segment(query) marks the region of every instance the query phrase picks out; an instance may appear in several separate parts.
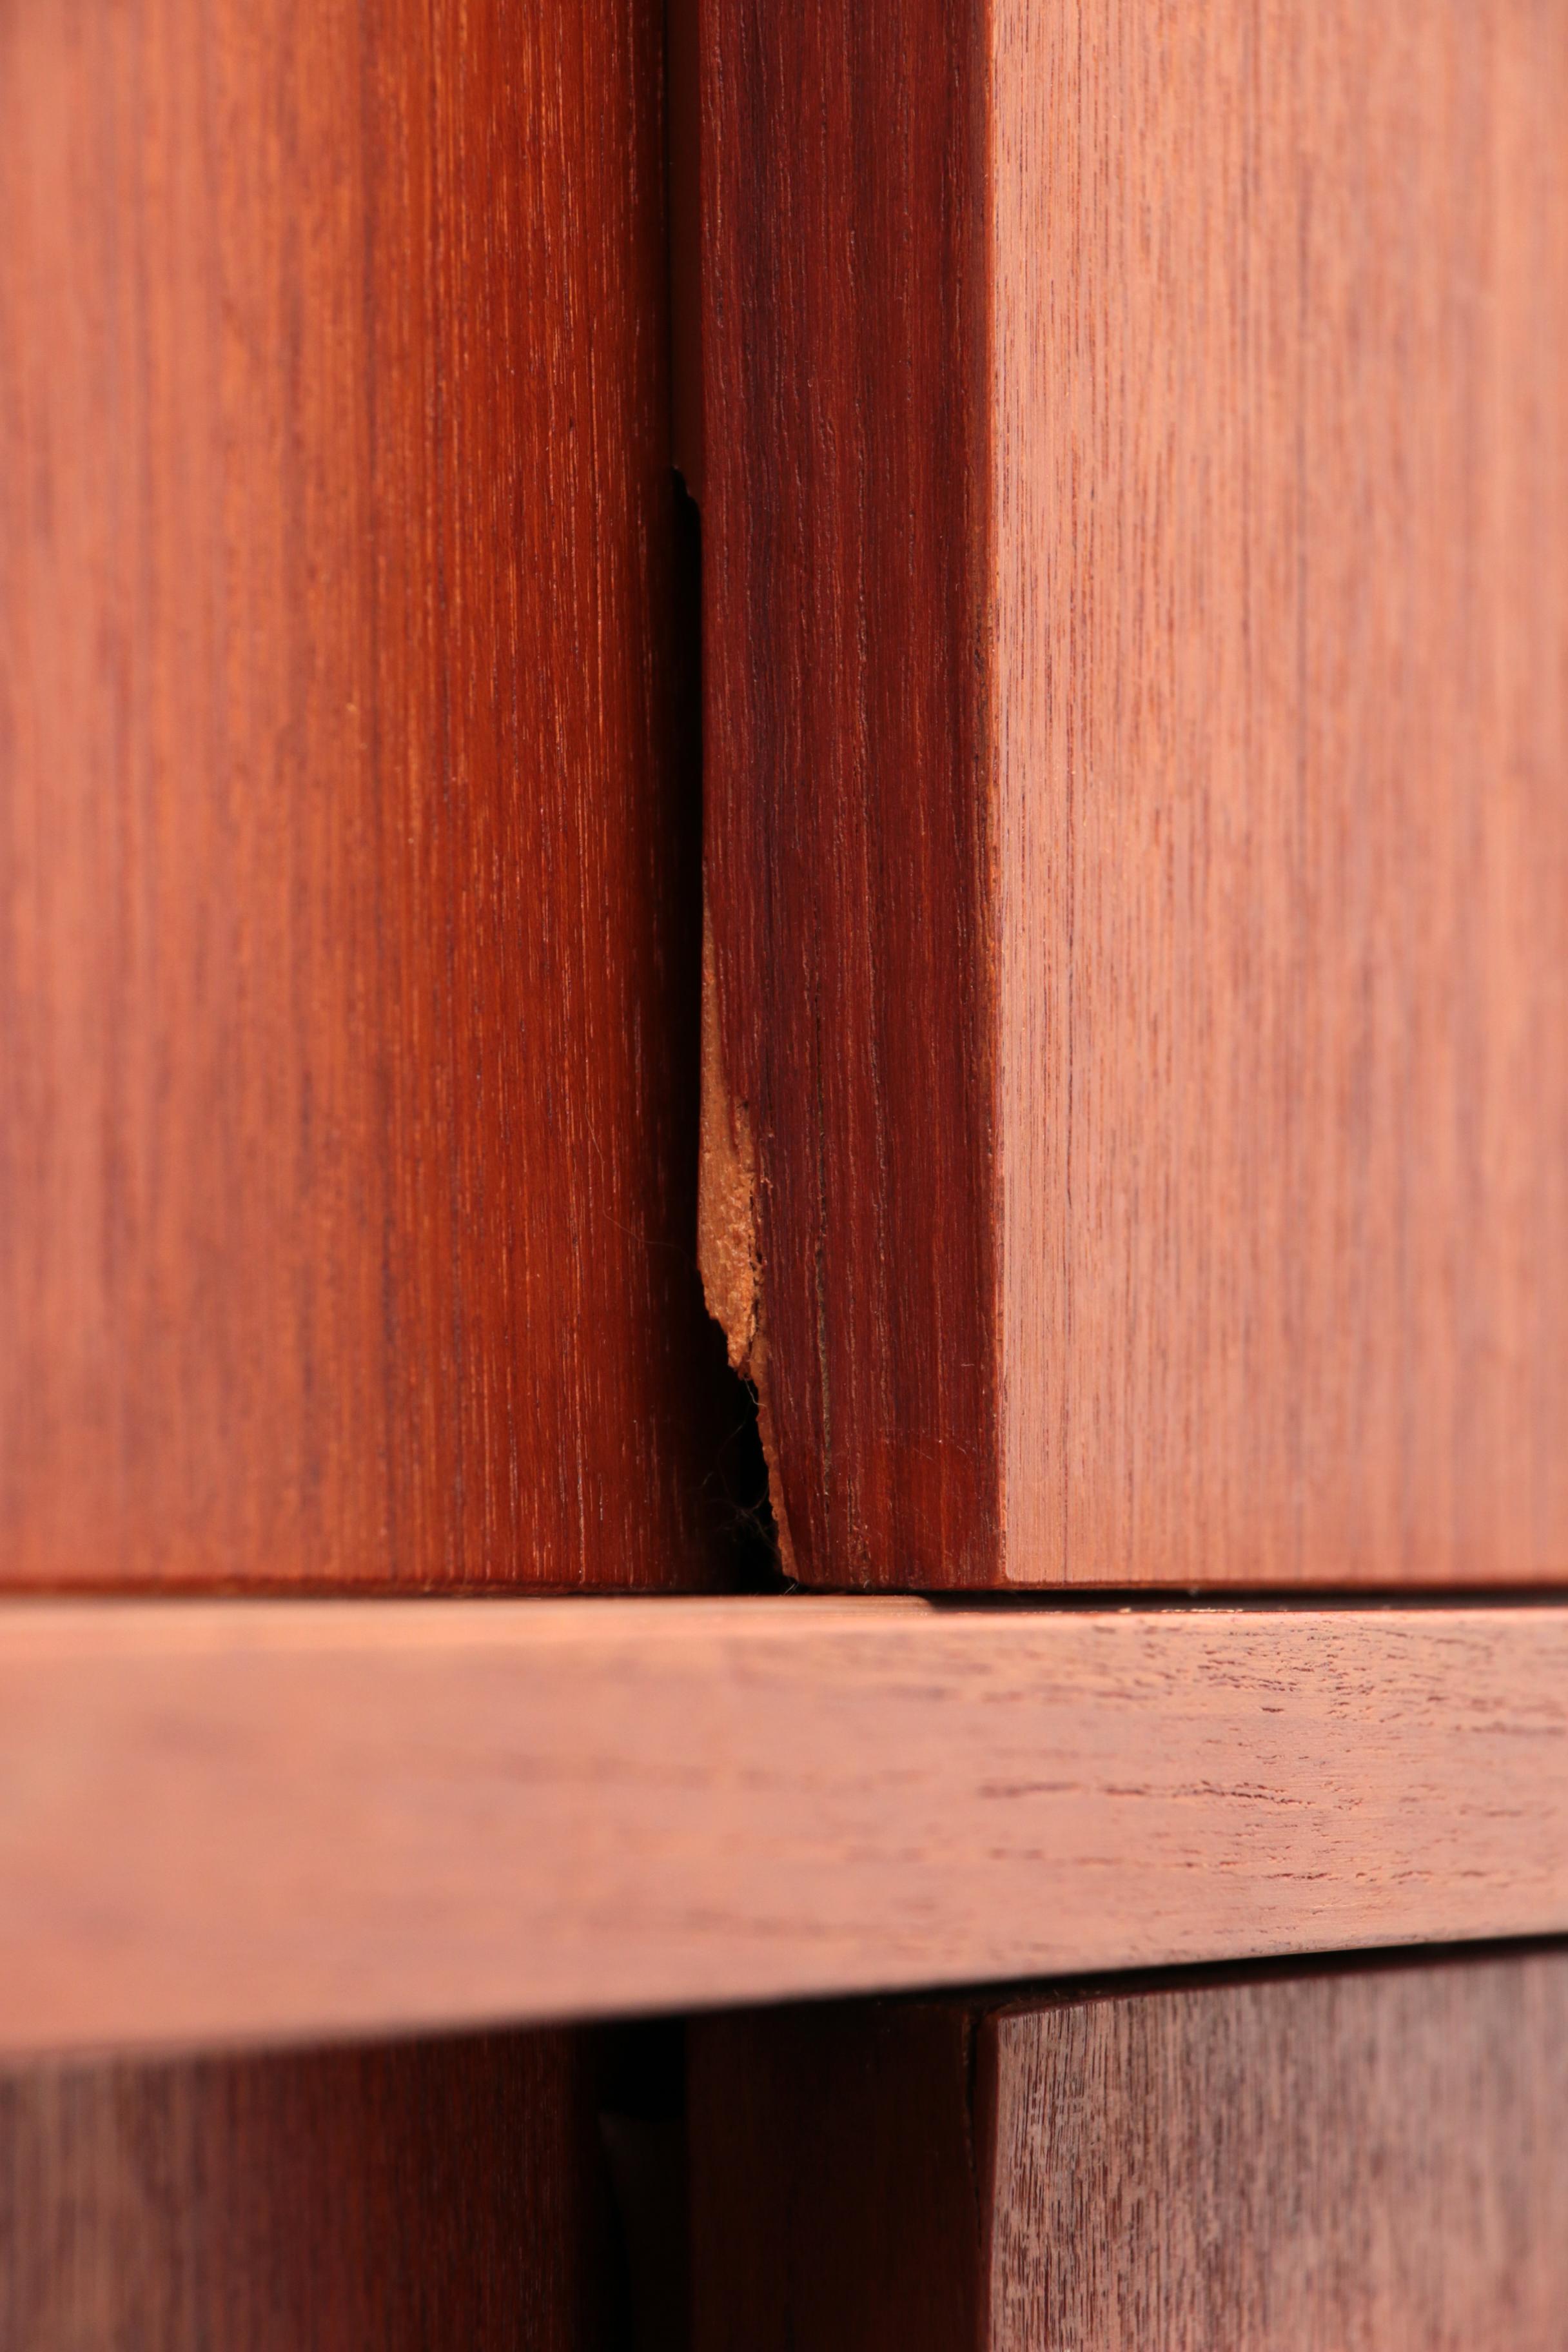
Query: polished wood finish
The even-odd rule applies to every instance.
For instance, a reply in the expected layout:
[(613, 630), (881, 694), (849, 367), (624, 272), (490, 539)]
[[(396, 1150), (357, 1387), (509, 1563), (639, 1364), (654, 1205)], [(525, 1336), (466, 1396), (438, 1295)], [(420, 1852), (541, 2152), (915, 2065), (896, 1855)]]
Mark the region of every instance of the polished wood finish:
[(731, 2014), (696, 2021), (689, 2030), (688, 2109), (693, 2281), (692, 2352), (982, 2352), (974, 2321), (984, 2282), (974, 2137), (966, 2095), (976, 2029), (974, 2014), (957, 2002), (938, 2006), (849, 2005)]
[(362, 8), (347, 0), (135, 0), (110, 9), (49, 0), (0, 11), (0, 1579), (12, 1585), (700, 1585), (721, 1359), (694, 1276), (699, 952), (697, 793), (669, 453), (659, 0), (486, 0)]
[(1220, 1983), (1109, 1989), (989, 2010), (980, 2004), (756, 2014), (702, 2021), (693, 2029), (691, 2123), (698, 2289), (694, 2352), (1468, 2352), (1481, 2344), (1540, 2352), (1560, 2345), (1568, 2291), (1568, 2242), (1560, 2222), (1568, 2187), (1568, 1956), (1559, 1950)]
[(1563, 1578), (1568, 1564), (1568, 18), (1553, 0), (1401, 1), (1369, 16), (1341, 0), (856, 5), (707, 0), (702, 52), (710, 1027), (706, 1097), (709, 1291), (763, 1391), (779, 1510), (795, 1574), (816, 1584), (1395, 1585)]
[(588, 2056), (574, 2035), (555, 2033), (248, 2057), (43, 2067), (0, 2075), (0, 2338), (16, 2352), (405, 2352), (468, 2345), (503, 2352), (589, 2352), (605, 2339), (605, 2216)]
[(1383, 1611), (957, 1612), (914, 1600), (12, 1603), (0, 1621), (0, 2042), (16, 2048), (318, 2035), (573, 2016), (1407, 1942), (1568, 1932), (1568, 1612), (1559, 1607)]
[(1073, 2343), (1126, 2352), (1155, 2341), (1175, 2352), (1268, 2345), (1274, 2352), (1468, 2352), (1483, 2343), (1537, 2352), (1560, 2345), (1568, 2294), (1568, 2238), (1561, 2225), (1568, 2187), (1568, 1957), (1549, 1955), (1102, 1999), (1092, 2003), (1004, 2012), (991, 2022), (981, 2053), (992, 2162), (988, 2295), (993, 2352)]
[(986, 266), (977, 5), (700, 0), (703, 464), (708, 1051), (704, 1066), (703, 1269), (710, 1300), (760, 1391), (784, 1560), (800, 1578), (836, 1584), (987, 1582), (996, 1569), (998, 1365), (993, 1327), (999, 1258), (982, 1161), (995, 1081), (995, 989), (987, 951), (988, 748), (973, 683), (984, 612)]

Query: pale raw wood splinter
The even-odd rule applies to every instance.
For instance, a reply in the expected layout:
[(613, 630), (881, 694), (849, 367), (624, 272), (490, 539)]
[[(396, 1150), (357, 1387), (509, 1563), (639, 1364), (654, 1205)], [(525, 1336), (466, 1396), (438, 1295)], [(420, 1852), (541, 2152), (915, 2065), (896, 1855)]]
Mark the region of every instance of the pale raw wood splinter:
[(752, 1142), (754, 1277), (743, 1290), (796, 1575), (816, 1585), (1408, 1585), (1568, 1579), (1568, 15), (1560, 1), (1005, 0), (701, 0), (708, 908), (726, 1118), (742, 1106)]

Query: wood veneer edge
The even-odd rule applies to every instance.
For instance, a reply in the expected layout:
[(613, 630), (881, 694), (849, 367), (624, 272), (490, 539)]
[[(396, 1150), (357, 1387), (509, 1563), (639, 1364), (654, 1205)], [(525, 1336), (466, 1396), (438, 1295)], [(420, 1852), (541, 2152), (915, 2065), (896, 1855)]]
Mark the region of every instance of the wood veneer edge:
[(991, 1982), (1354, 1948), (1568, 1933), (1568, 1608), (957, 1610), (909, 1600), (776, 1600), (12, 1603), (0, 1610), (0, 2027), (12, 2049), (319, 2037)]

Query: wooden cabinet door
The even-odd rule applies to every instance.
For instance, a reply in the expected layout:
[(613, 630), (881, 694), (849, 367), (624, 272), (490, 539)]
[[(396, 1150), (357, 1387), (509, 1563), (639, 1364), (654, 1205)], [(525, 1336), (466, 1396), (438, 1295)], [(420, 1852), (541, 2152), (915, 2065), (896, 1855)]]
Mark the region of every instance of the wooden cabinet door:
[(653, 1585), (705, 1580), (717, 1354), (693, 1265), (698, 1057), (698, 800), (668, 431), (661, 5), (655, 0), (353, 5), (346, 0), (33, 0), (0, 13), (0, 1580), (13, 1585)]
[(1568, 2306), (1568, 1956), (1548, 1952), (1331, 1969), (1224, 1982), (1148, 1982), (987, 2007), (970, 2001), (757, 2013), (695, 2027), (692, 2084), (698, 2352), (1556, 2352)]
[(702, 0), (701, 146), (710, 982), (705, 1256), (710, 1293), (763, 1392), (781, 1520), (796, 1575), (823, 1584), (1387, 1584), (1552, 1579), (1568, 1571), (1568, 16), (1555, 0), (1202, 3)]
[(10, 2352), (418, 2352), (484, 2347), (486, 2352), (609, 2352), (615, 2255), (596, 2125), (593, 2057), (584, 2034), (559, 2032), (258, 2054), (38, 2063), (0, 2071), (0, 2336)]

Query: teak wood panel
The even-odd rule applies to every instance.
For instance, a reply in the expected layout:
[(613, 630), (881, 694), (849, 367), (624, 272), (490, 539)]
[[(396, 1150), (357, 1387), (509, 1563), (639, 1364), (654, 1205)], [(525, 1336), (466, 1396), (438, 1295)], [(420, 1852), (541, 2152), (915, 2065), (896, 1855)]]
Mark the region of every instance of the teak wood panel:
[(700, 66), (710, 961), (704, 1256), (710, 1295), (763, 1391), (780, 1519), (796, 1575), (825, 1584), (1380, 1584), (1537, 1580), (1568, 1572), (1568, 16), (1555, 0), (1286, 1), (979, 0), (704, 0)]
[(302, 2038), (942, 1985), (1380, 1945), (1568, 1933), (1568, 1611), (1554, 1606), (1384, 1610), (956, 1611), (904, 1599), (10, 1602), (0, 1619), (0, 2050)]
[(680, 593), (669, 452), (660, 6), (653, 0), (358, 5), (291, 0), (33, 0), (0, 13), (0, 1578), (11, 1584), (654, 1584), (706, 1581), (704, 1502), (721, 1362), (694, 1273), (700, 917), (694, 693), (673, 616)]
[(12, 2352), (425, 2352), (435, 2347), (482, 2347), (500, 2352), (589, 2352), (604, 2340), (605, 2218), (590, 2063), (578, 2035), (546, 2033), (361, 2049), (38, 2067), (0, 2074), (0, 2338)]
[(692, 2028), (691, 2105), (697, 2352), (1556, 2352), (1568, 2304), (1568, 1957), (1554, 1951), (1232, 1982), (1103, 1989), (987, 2011), (980, 2005), (826, 2010), (700, 2021)]
[(687, 2033), (694, 2352), (984, 2352), (977, 2320), (983, 2274), (976, 2158), (968, 2081), (976, 2020), (958, 2002), (945, 2005), (845, 2005), (693, 2020)]

